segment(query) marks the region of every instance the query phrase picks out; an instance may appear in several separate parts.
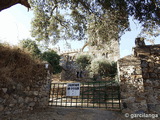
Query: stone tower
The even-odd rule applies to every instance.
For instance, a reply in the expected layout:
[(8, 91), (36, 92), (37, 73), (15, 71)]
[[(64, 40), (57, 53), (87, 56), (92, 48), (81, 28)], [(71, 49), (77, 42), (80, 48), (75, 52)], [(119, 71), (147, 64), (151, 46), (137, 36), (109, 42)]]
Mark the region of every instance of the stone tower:
[(112, 40), (110, 43), (106, 44), (102, 44), (100, 48), (99, 48), (96, 46), (88, 46), (88, 53), (91, 54), (96, 58), (105, 58), (109, 61), (117, 61), (120, 57), (119, 43), (118, 40)]

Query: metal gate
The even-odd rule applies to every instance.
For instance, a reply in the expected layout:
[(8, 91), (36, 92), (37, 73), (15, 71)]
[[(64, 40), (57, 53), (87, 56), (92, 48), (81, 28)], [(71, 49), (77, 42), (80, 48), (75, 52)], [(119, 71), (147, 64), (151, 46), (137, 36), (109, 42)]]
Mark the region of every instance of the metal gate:
[(52, 83), (51, 86), (49, 104), (49, 106), (68, 107), (72, 107), (91, 108), (104, 108), (110, 110), (120, 110), (120, 88), (118, 83), (114, 81), (98, 81), (96, 82), (84, 82), (80, 83), (80, 95), (78, 96), (66, 96), (67, 87), (67, 83)]

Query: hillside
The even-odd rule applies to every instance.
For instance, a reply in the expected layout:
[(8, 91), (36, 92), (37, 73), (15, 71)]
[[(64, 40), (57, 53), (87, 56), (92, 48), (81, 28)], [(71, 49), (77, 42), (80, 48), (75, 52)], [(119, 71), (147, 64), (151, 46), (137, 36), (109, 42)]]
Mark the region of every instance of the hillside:
[(26, 85), (32, 85), (40, 80), (45, 78), (46, 76), (46, 71), (44, 65), (41, 61), (36, 59), (36, 60), (32, 58), (29, 54), (21, 50), (21, 49), (17, 47), (13, 47), (6, 45), (4, 45), (0, 44), (0, 87), (4, 87), (15, 84), (20, 83), (25, 86)]

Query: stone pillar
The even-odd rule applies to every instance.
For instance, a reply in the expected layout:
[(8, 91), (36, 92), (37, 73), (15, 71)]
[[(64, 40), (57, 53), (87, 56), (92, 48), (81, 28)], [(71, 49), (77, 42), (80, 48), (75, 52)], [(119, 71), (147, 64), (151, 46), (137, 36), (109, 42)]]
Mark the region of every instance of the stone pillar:
[(128, 56), (123, 58), (118, 61), (119, 67), (119, 74), (121, 89), (122, 110), (122, 112), (127, 113), (148, 113), (155, 113), (160, 115), (160, 45), (147, 45), (145, 46), (141, 45), (143, 46), (138, 46), (134, 48), (134, 55)]
[(144, 112), (146, 113), (148, 111), (147, 106), (146, 100), (145, 98), (143, 81), (141, 65), (141, 60), (136, 57), (133, 56), (133, 55), (122, 58), (118, 61), (119, 71), (120, 84), (121, 94), (121, 103), (122, 112), (125, 113), (135, 113)]

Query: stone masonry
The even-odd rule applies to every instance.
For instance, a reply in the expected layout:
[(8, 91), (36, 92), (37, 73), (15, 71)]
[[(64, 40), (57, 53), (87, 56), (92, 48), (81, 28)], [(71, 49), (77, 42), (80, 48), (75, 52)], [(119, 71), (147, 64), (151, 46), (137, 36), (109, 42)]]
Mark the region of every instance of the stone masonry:
[(141, 46), (136, 46), (134, 49), (134, 55), (130, 55), (123, 58), (118, 61), (119, 69), (119, 74), (121, 90), (122, 110), (122, 112), (127, 113), (158, 113), (160, 116), (160, 45), (145, 45)]
[(3, 85), (0, 89), (0, 116), (3, 115), (14, 114), (23, 112), (32, 110), (38, 107), (44, 107), (48, 106), (49, 95), (50, 87), (50, 78), (49, 71), (46, 70), (47, 73), (48, 71), (48, 76), (46, 76), (46, 79), (43, 79), (39, 78), (39, 81), (34, 84), (25, 86), (20, 83), (16, 82), (12, 82), (8, 85)]

